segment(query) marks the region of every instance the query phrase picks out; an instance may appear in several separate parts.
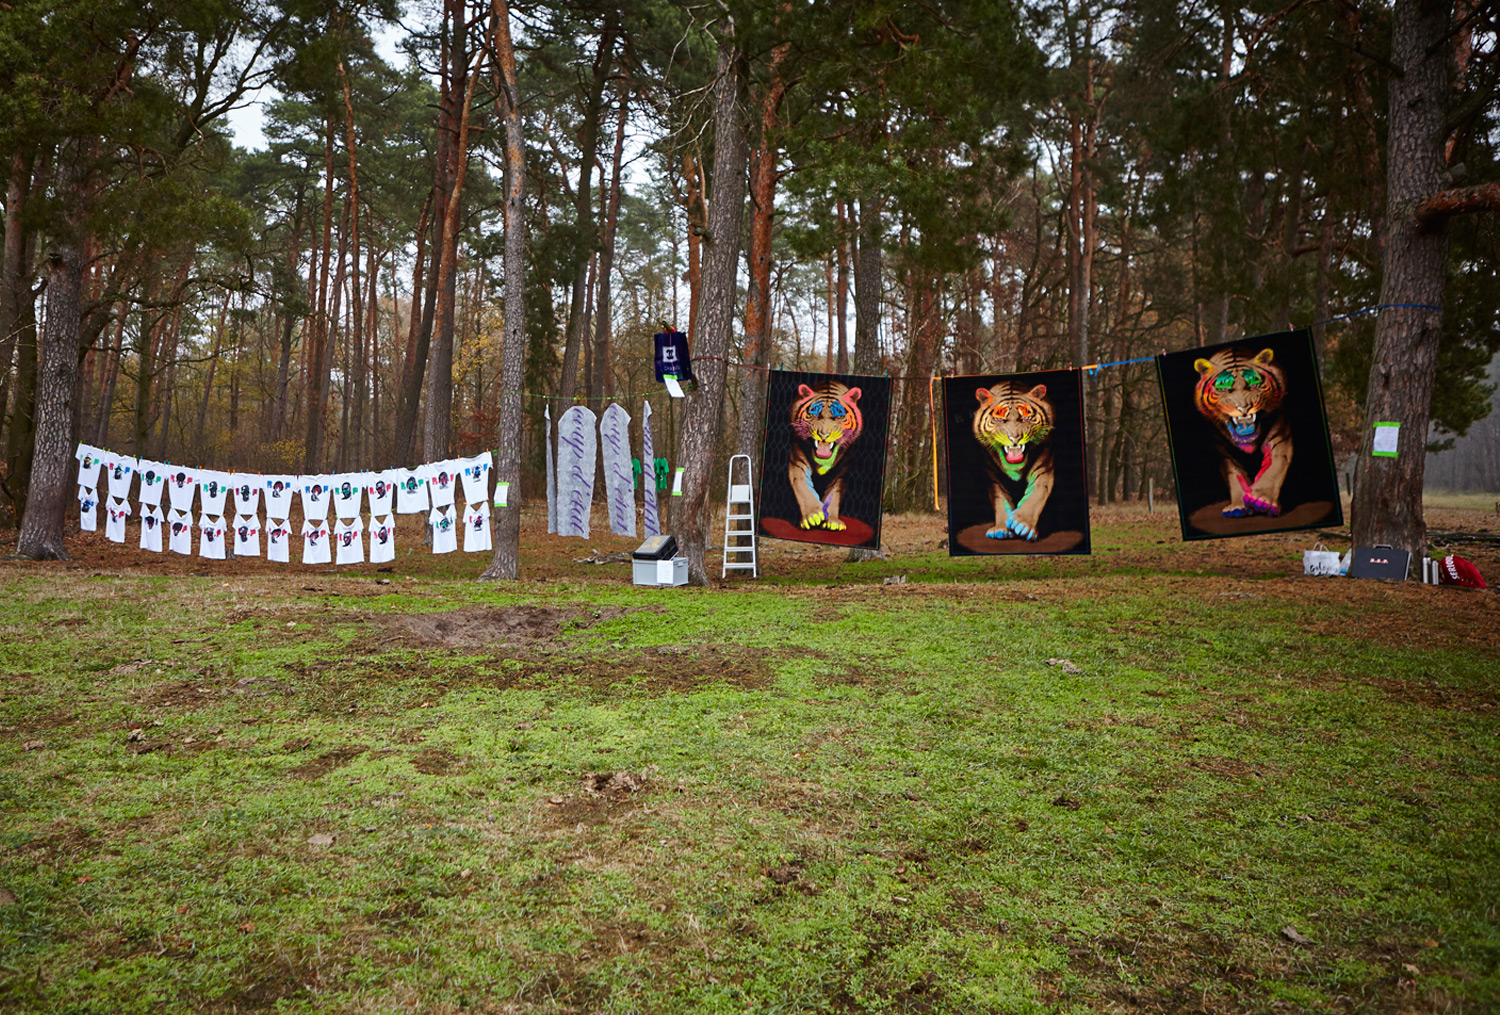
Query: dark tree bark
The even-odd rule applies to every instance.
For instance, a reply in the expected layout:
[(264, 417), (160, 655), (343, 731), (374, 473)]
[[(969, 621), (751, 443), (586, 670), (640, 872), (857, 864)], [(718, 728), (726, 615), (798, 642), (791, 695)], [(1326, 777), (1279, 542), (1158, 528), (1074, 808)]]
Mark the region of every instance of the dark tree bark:
[[(773, 135), (778, 122), (778, 111), (787, 89), (778, 70), (790, 47), (790, 43), (781, 43), (772, 51), (769, 63), (769, 80), (760, 102), (759, 141), (750, 156), (751, 226), (748, 259), (750, 281), (745, 312), (745, 340), (741, 357), (744, 362), (763, 367), (768, 364), (770, 349), (771, 254), (774, 233), (775, 191), (778, 178), (777, 151)], [(735, 453), (758, 458), (768, 374), (765, 370), (741, 368), (739, 384), (739, 411)]]
[(4, 419), (9, 400), (11, 369), (23, 318), (23, 302), (33, 301), (26, 269), (27, 232), (22, 223), (22, 216), (31, 182), (31, 161), (17, 154), (13, 159), (6, 192), (3, 254), (0, 258), (0, 422)]
[(434, 342), (432, 348), (423, 442), (424, 457), (431, 462), (448, 456), (452, 440), (452, 375), (458, 221), (468, 160), (468, 137), (473, 90), (479, 75), (470, 74), (463, 94), (455, 152), (456, 170), (446, 208), (443, 212), (445, 241), (438, 270), (437, 287), (438, 299), (433, 328)]
[(415, 464), (415, 440), (416, 424), (430, 342), (431, 328), (423, 325), (424, 314), (432, 307), (432, 299), (423, 306), (424, 274), (427, 263), (423, 248), (437, 191), (435, 187), (429, 192), (422, 209), (416, 234), (417, 250), (413, 264), (412, 295), (410, 326), (400, 383), (398, 387), (394, 453), (397, 460), (408, 467)]
[[(879, 329), (882, 280), (882, 257), (881, 246), (883, 201), (878, 196), (868, 195), (859, 202), (857, 251), (854, 269), (856, 322), (855, 331), (854, 374), (873, 375), (880, 373)], [(846, 560), (856, 562), (883, 559), (883, 552), (878, 548), (852, 547)]]
[(85, 265), (79, 227), (86, 213), (86, 185), (82, 164), (88, 147), (79, 140), (67, 142), (59, 158), (57, 189), (65, 202), (66, 230), (46, 261), (47, 290), (35, 413), (36, 426), (28, 499), (18, 538), (17, 554), (35, 560), (71, 560), (64, 544), (64, 516), (70, 493), (68, 481), (74, 447), (74, 403), (77, 397), (80, 360), (79, 338), (82, 313), (81, 298)]
[(495, 509), (495, 543), (492, 560), (480, 580), (516, 580), (519, 576), (519, 542), (521, 503), (520, 472), (522, 453), (523, 413), (522, 393), (524, 382), (526, 341), (525, 188), (525, 148), (514, 50), (510, 32), (508, 0), (492, 0), (494, 47), (501, 80), (497, 101), (505, 128), (505, 234), (504, 257), (505, 283), (504, 328), (495, 475), (497, 483), (509, 483), (508, 505)]
[[(321, 256), (317, 282), (316, 309), (311, 331), (312, 340), (306, 348), (306, 424), (303, 469), (309, 473), (318, 473), (322, 468), (325, 417), (324, 412), (329, 386), (329, 375), (321, 366), (328, 358), (325, 349), (331, 347), (331, 319), (328, 313), (328, 277), (332, 251), (334, 172), (333, 165), (334, 123), (331, 114), (327, 120), (325, 132), (325, 178)], [(342, 272), (342, 236), (340, 242), (339, 263)]]
[(604, 88), (609, 75), (619, 24), (619, 8), (610, 5), (602, 30), (593, 66), (590, 85), (581, 114), (579, 133), (579, 182), (573, 193), (578, 241), (559, 392), (565, 405), (571, 402), (576, 391), (580, 357), (588, 338), (590, 316), (587, 295), (588, 276), (593, 256), (598, 244), (593, 212), (592, 172), (597, 156), (597, 147)]
[[(1443, 304), (1449, 257), (1449, 215), (1489, 208), (1481, 198), (1483, 187), (1446, 192), (1445, 121), (1453, 56), (1448, 6), (1424, 0), (1397, 0), (1392, 37), (1392, 65), (1400, 70), (1390, 80), (1387, 181), (1381, 304), (1411, 304), (1440, 308)], [(1352, 507), (1352, 531), (1355, 545), (1389, 544), (1422, 558), (1428, 549), (1422, 503), (1426, 447), (1441, 330), (1441, 310), (1394, 307), (1380, 312), (1365, 404), (1367, 421), (1359, 455), (1359, 476)], [(1372, 456), (1374, 422), (1400, 422), (1397, 458)]]
[(601, 400), (613, 396), (611, 277), (613, 268), (620, 201), (623, 152), (628, 113), (628, 94), (623, 85), (619, 92), (619, 108), (615, 134), (611, 175), (606, 192), (602, 241), (599, 256), (597, 289), (592, 394)]
[(672, 497), (672, 519), (679, 546), (689, 560), (689, 582), (705, 586), (708, 581), (705, 558), (706, 542), (703, 515), (720, 431), (726, 372), (725, 356), (730, 348), (745, 197), (748, 150), (743, 112), (743, 60), (730, 18), (720, 39), (715, 96), (715, 142), (698, 333), (692, 336), (697, 387), (684, 401), (677, 451), (678, 467), (684, 469), (681, 497)]

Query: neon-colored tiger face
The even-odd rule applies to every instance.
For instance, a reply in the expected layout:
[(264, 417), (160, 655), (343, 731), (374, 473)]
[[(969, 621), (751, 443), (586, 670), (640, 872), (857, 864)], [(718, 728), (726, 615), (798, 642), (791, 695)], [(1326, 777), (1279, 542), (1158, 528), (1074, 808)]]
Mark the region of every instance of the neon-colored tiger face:
[(1194, 365), (1199, 374), (1195, 397), (1198, 410), (1213, 423), (1223, 425), (1230, 440), (1241, 450), (1253, 450), (1259, 440), (1263, 425), (1262, 414), (1269, 414), (1280, 408), (1285, 392), (1285, 376), (1274, 360), (1274, 351), (1268, 348), (1252, 356), (1243, 348), (1237, 347), (1220, 351), (1208, 359), (1198, 358)]
[(850, 388), (836, 382), (827, 382), (815, 388), (799, 384), (799, 398), (791, 408), (791, 424), (797, 436), (812, 443), (814, 469), (820, 474), (825, 474), (832, 468), (841, 452), (860, 436), (862, 429), (862, 416), (857, 404), (862, 392), (858, 387)]
[(1028, 452), (1040, 447), (1047, 439), (1053, 427), (1053, 407), (1046, 397), (1046, 385), (1037, 385), (1024, 393), (1017, 390), (1008, 382), (1002, 382), (989, 389), (976, 389), (976, 397), (979, 403), (973, 419), (973, 429), (976, 439), (994, 455), (1008, 474), (1016, 478), (1028, 461)]

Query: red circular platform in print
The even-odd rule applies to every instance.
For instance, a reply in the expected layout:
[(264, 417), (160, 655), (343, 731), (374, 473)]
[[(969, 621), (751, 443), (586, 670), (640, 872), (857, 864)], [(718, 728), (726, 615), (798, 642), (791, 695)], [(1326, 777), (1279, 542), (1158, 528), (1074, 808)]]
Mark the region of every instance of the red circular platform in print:
[(838, 546), (860, 546), (873, 541), (874, 532), (869, 525), (857, 519), (845, 515), (840, 518), (847, 527), (841, 531), (831, 531), (823, 528), (803, 529), (794, 523), (778, 517), (763, 517), (761, 521), (762, 534), (776, 538)]

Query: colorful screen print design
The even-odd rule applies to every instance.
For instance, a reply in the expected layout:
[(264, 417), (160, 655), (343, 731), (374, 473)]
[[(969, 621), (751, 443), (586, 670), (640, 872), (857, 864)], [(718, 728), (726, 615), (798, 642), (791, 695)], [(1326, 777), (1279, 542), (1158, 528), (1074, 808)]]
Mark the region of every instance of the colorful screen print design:
[(1074, 369), (1020, 374), (947, 377), (943, 382), (948, 476), (949, 553), (953, 556), (984, 554), (1089, 554), (1090, 540), (1082, 401), (1082, 374)]
[(1174, 465), (1183, 538), (1198, 539), (1341, 525), (1343, 520), (1320, 383), (1309, 332), (1300, 329), (1159, 356), (1157, 364)]
[(770, 375), (759, 489), (762, 533), (772, 537), (835, 545), (879, 547), (891, 379), (774, 370)]

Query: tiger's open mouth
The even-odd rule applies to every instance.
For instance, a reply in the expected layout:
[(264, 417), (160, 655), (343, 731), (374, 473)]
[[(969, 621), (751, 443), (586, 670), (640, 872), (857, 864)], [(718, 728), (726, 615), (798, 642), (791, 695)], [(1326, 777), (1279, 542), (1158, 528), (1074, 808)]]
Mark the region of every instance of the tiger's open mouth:
[(827, 442), (814, 439), (814, 456), (819, 459), (827, 459), (832, 457), (836, 446), (836, 442)]
[(1004, 460), (1009, 464), (1020, 464), (1025, 461), (1026, 447), (1026, 443), (1015, 445), (1008, 445), (1003, 448)]
[(1256, 412), (1238, 417), (1231, 417), (1226, 420), (1226, 426), (1232, 440), (1237, 444), (1247, 444), (1252, 442), (1256, 434), (1257, 418)]

